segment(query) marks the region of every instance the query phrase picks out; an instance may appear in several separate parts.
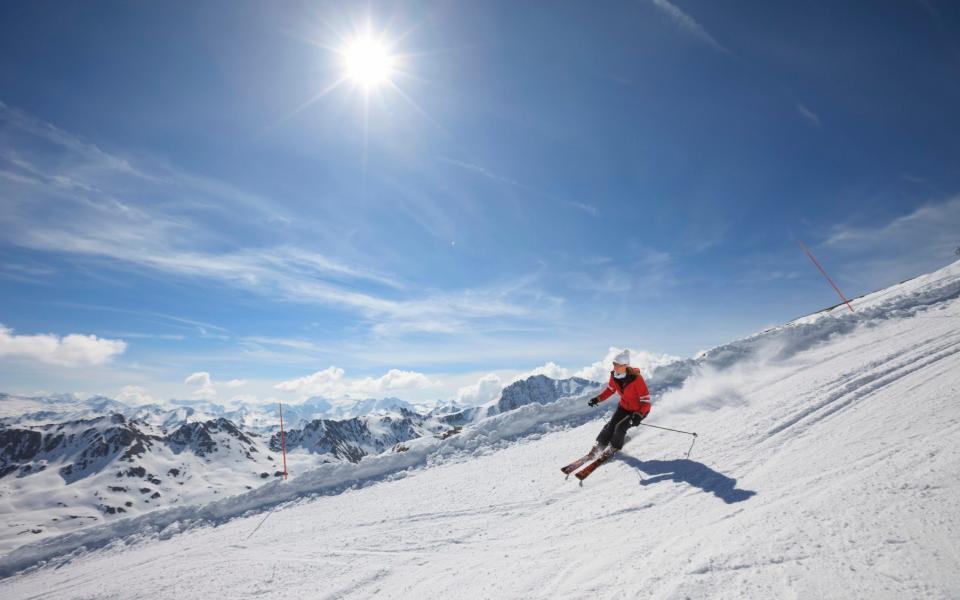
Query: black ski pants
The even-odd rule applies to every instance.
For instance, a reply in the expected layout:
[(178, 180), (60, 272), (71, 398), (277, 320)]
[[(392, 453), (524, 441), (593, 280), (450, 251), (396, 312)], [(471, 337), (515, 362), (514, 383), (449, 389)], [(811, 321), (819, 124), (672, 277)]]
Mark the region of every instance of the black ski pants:
[(627, 430), (631, 427), (631, 417), (636, 413), (628, 411), (619, 405), (596, 439), (596, 441), (604, 445), (609, 444), (619, 450), (623, 447)]

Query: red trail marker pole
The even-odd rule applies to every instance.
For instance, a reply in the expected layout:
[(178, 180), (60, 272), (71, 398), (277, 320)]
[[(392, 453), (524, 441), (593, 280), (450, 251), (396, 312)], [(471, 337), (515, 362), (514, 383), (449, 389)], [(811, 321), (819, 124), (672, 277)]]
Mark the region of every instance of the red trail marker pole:
[(845, 303), (852, 313), (855, 312), (850, 303), (843, 294), (826, 272), (811, 252), (803, 242), (799, 241), (800, 246), (835, 290), (843, 301)]
[(279, 403), (280, 418), (281, 438), (282, 451), (283, 461), (283, 475), (285, 481), (288, 475), (286, 462), (285, 449), (285, 437), (283, 423), (282, 407), (282, 403)]

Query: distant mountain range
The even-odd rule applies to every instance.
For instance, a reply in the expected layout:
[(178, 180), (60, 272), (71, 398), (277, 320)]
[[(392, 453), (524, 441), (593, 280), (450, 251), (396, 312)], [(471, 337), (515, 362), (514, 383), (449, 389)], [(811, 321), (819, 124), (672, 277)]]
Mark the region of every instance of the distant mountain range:
[[(21, 397), (0, 393), (0, 513), (13, 515), (0, 535), (0, 551), (49, 535), (57, 534), (111, 518), (140, 514), (175, 504), (195, 504), (242, 492), (282, 475), (279, 417), (261, 407), (248, 406), (230, 410), (214, 403), (173, 401), (173, 407), (128, 405), (102, 396), (80, 401), (71, 396)], [(288, 470), (295, 473), (325, 462), (358, 462), (365, 456), (402, 448), (403, 443), (423, 436), (453, 436), (468, 424), (530, 404), (548, 404), (564, 397), (579, 395), (599, 384), (578, 378), (555, 380), (539, 375), (508, 385), (496, 400), (479, 407), (440, 406), (425, 414), (398, 398), (362, 400), (339, 408), (323, 398), (313, 398), (302, 404), (284, 407)]]
[[(0, 393), (0, 425), (58, 422), (95, 418), (110, 413), (122, 414), (129, 419), (169, 428), (185, 422), (225, 418), (248, 431), (266, 434), (279, 430), (279, 414), (277, 405), (243, 404), (230, 408), (210, 401), (170, 400), (168, 404), (130, 405), (109, 398), (98, 396), (82, 400), (70, 395), (56, 395), (44, 397), (23, 397)], [(425, 412), (417, 407), (398, 398), (364, 399), (348, 403), (336, 402), (320, 397), (313, 397), (300, 404), (284, 404), (284, 417), (287, 428), (295, 428), (318, 419), (342, 420), (380, 412), (395, 412), (403, 409), (413, 412)], [(455, 404), (445, 404), (447, 412), (464, 408)]]

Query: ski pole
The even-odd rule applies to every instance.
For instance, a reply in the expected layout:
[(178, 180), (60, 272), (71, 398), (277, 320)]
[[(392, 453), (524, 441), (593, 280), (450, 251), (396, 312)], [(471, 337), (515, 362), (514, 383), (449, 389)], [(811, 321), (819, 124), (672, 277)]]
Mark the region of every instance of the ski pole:
[(689, 458), (691, 452), (697, 438), (698, 434), (694, 432), (685, 431), (659, 426), (654, 425), (641, 422), (639, 425), (660, 429), (684, 434), (692, 436), (692, 440), (691, 445), (686, 454), (685, 458)]
[(286, 481), (288, 476), (286, 461), (285, 446), (285, 439), (283, 422), (282, 407), (282, 403), (279, 403), (280, 419), (280, 424), (281, 442), (283, 457), (283, 477)]
[(696, 437), (698, 434), (694, 432), (690, 432), (658, 426), (641, 422), (640, 425), (650, 427), (681, 433), (689, 435)]

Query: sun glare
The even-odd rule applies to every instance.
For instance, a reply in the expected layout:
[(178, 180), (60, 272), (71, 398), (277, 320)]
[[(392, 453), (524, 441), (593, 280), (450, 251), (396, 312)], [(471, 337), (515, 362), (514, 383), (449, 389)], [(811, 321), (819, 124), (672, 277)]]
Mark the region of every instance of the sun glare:
[(375, 88), (390, 81), (395, 61), (394, 57), (390, 55), (388, 48), (380, 42), (370, 37), (364, 37), (353, 41), (343, 52), (344, 63), (346, 74), (349, 79), (367, 89)]

